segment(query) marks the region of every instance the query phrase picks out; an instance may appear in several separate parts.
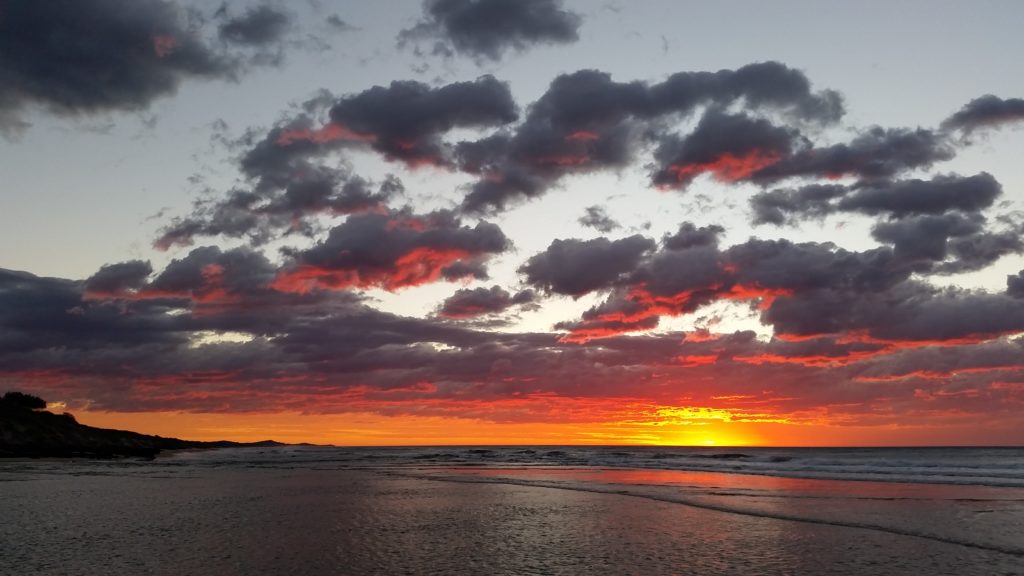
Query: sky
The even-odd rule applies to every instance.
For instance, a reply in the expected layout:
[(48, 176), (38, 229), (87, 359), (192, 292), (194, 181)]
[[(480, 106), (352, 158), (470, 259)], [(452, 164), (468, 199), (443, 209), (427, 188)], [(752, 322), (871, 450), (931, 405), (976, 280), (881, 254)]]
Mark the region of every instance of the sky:
[(1020, 445), (1024, 437), (1024, 117), (1020, 2), (730, 2), (517, 0), (329, 1), (0, 0), (0, 389), (35, 393), (87, 424), (193, 439), (276, 440), (342, 444)]

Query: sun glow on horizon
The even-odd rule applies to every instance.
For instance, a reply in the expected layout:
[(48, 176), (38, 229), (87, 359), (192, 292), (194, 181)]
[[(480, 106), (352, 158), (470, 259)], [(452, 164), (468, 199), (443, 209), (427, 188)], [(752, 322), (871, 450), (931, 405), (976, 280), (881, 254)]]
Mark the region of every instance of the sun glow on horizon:
[[(253, 413), (111, 412), (75, 410), (73, 415), (83, 424), (193, 440), (230, 440), (243, 442), (273, 439), (281, 442), (349, 446), (584, 445), (735, 447), (920, 446), (989, 445), (969, 423), (954, 427), (939, 425), (893, 426), (847, 425), (818, 423), (738, 422), (717, 422), (698, 425), (670, 424), (657, 425), (615, 421), (580, 423), (501, 423), (470, 419), (429, 416), (388, 416), (370, 413), (306, 414), (294, 412)], [(1007, 429), (1003, 445), (1022, 445), (1024, 439)]]

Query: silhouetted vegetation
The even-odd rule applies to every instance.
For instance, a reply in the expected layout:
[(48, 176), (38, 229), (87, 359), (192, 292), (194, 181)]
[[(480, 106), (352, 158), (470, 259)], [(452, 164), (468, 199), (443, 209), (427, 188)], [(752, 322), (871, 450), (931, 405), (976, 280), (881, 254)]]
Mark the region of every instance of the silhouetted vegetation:
[(46, 402), (41, 398), (28, 394), (11, 391), (0, 397), (0, 457), (74, 457), (107, 458), (127, 456), (142, 457), (152, 457), (163, 450), (176, 449), (199, 449), (252, 446), (257, 447), (282, 445), (270, 440), (252, 443), (241, 443), (226, 441), (207, 442), (191, 441), (147, 435), (126, 431), (97, 428), (79, 424), (71, 413), (55, 414), (45, 410)]
[(5, 409), (11, 409), (15, 410), (20, 409), (28, 410), (45, 409), (48, 404), (40, 397), (15, 391), (11, 391), (4, 394), (0, 399), (0, 410)]

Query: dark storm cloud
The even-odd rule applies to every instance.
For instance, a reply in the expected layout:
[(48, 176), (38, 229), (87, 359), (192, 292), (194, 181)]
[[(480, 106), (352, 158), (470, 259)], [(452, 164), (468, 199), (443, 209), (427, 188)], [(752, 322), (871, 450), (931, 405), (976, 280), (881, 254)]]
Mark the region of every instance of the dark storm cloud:
[(425, 0), (423, 7), (425, 17), (412, 28), (401, 31), (398, 38), (400, 47), (425, 40), (434, 42), (433, 53), (438, 54), (450, 54), (454, 52), (478, 58), (498, 60), (510, 49), (521, 51), (538, 44), (563, 44), (578, 41), (578, 29), (582, 21), (580, 15), (564, 9), (561, 0)]
[[(856, 385), (856, 378), (894, 378), (930, 366), (934, 371), (1019, 370), (1019, 343), (1008, 341), (940, 349), (891, 349), (890, 344), (835, 338), (762, 342), (749, 333), (708, 335), (673, 333), (627, 337), (608, 336), (594, 346), (548, 334), (485, 332), (430, 319), (407, 318), (372, 309), (345, 292), (282, 293), (269, 288), (251, 289), (265, 282), (265, 275), (229, 272), (229, 268), (261, 270), (265, 264), (245, 255), (201, 249), (158, 275), (167, 289), (190, 290), (207, 286), (203, 267), (220, 266), (236, 289), (185, 302), (184, 313), (170, 315), (160, 300), (83, 300), (83, 283), (0, 270), (0, 381), (72, 403), (87, 399), (92, 409), (215, 411), (313, 410), (322, 413), (361, 411), (450, 415), (494, 421), (545, 421), (569, 399), (626, 399), (668, 406), (684, 393), (692, 404), (714, 406), (714, 396), (748, 397), (753, 402), (772, 402), (775, 415), (831, 405), (853, 420), (879, 406), (891, 406), (893, 394), (923, 388), (917, 380), (907, 389), (889, 383), (884, 394), (876, 387)], [(888, 336), (895, 342), (922, 334), (953, 338), (960, 332), (949, 330), (953, 317), (980, 310), (979, 318), (966, 321), (971, 330), (1002, 331), (1020, 324), (1019, 312), (1005, 306), (1013, 299), (917, 287), (883, 309), (868, 313), (877, 301), (853, 314), (869, 320), (891, 313), (909, 324)], [(593, 336), (654, 328), (658, 316), (637, 317), (627, 306), (592, 323)], [(254, 338), (248, 342), (196, 342), (195, 335), (227, 330), (241, 331)], [(532, 405), (538, 397), (560, 402), (546, 408)], [(160, 395), (151, 394), (154, 384), (159, 383)], [(991, 410), (989, 405), (962, 409)]]
[(953, 274), (981, 270), (987, 267), (1006, 255), (1024, 253), (1024, 225), (1014, 228), (997, 231), (986, 230), (978, 233), (951, 239), (948, 244), (948, 250), (952, 260), (937, 264), (932, 270), (938, 274)]
[(649, 94), (652, 114), (659, 115), (670, 113), (685, 113), (702, 104), (714, 103), (723, 106), (740, 100), (747, 109), (766, 109), (782, 111), (798, 119), (828, 124), (838, 121), (845, 112), (841, 96), (833, 90), (812, 91), (810, 82), (802, 72), (778, 62), (768, 61), (746, 65), (735, 70), (722, 70), (715, 72), (681, 72), (671, 75), (664, 82), (651, 86)]
[[(263, 257), (244, 250), (223, 252), (206, 246), (171, 264), (154, 281), (127, 300), (116, 295), (113, 300), (83, 298), (83, 283), (0, 270), (0, 379), (12, 381), (31, 373), (44, 380), (54, 374), (58, 386), (67, 385), (83, 394), (83, 387), (97, 386), (87, 395), (123, 410), (158, 409), (143, 398), (132, 398), (132, 383), (158, 378), (169, 394), (187, 398), (198, 387), (212, 394), (226, 390), (257, 392), (263, 386), (273, 387), (274, 378), (300, 367), (332, 361), (328, 369), (336, 376), (364, 369), (362, 355), (382, 347), (381, 363), (399, 357), (402, 347), (419, 348), (418, 342), (431, 341), (468, 346), (487, 339), (470, 332), (379, 312), (366, 307), (345, 291), (312, 295), (280, 293), (268, 288), (267, 265)], [(194, 346), (195, 335), (241, 330), (254, 338), (248, 342)], [(245, 409), (247, 400), (240, 398), (223, 400), (236, 409)], [(380, 386), (402, 378), (379, 379)], [(197, 409), (212, 408), (201, 402)], [(72, 380), (60, 375), (73, 374)]]
[(702, 174), (709, 173), (718, 179), (726, 182), (744, 180), (764, 167), (769, 166), (788, 156), (803, 142), (797, 130), (775, 126), (766, 120), (753, 118), (742, 114), (727, 114), (713, 108), (704, 115), (693, 132), (683, 138), (673, 135), (664, 137), (655, 150), (654, 157), (659, 167), (652, 177), (654, 184), (661, 186), (685, 188), (693, 179)]
[[(101, 361), (100, 355), (107, 349), (128, 349), (153, 345), (174, 345), (186, 339), (176, 331), (182, 320), (163, 314), (164, 310), (141, 309), (135, 314), (127, 314), (119, 307), (83, 301), (83, 283), (64, 279), (39, 277), (26, 273), (0, 269), (0, 363), (7, 370), (47, 370), (50, 362), (65, 362), (62, 356), (72, 356), (81, 352), (96, 352), (95, 362)], [(93, 276), (102, 284), (128, 268), (115, 265)], [(113, 281), (104, 287), (118, 286), (124, 283)], [(36, 359), (22, 358), (22, 354), (33, 354)]]
[(251, 8), (242, 15), (230, 19), (222, 23), (219, 27), (219, 36), (226, 41), (239, 44), (254, 46), (262, 46), (277, 42), (284, 36), (291, 22), (287, 14), (270, 6), (265, 5)]
[[(140, 260), (106, 266), (82, 282), (0, 270), (0, 384), (29, 382), (48, 397), (88, 400), (97, 410), (279, 410), (461, 416), (493, 421), (564, 420), (567, 402), (600, 400), (617, 407), (626, 402), (735, 408), (748, 400), (797, 419), (825, 408), (843, 422), (897, 412), (919, 393), (939, 398), (947, 386), (976, 385), (994, 399), (985, 407), (957, 406), (967, 412), (992, 414), (1002, 400), (1019, 407), (1020, 388), (1000, 387), (983, 371), (998, 370), (1012, 385), (1020, 381), (1024, 323), (1024, 272), (1008, 277), (1005, 292), (934, 288), (927, 276), (982, 269), (1002, 256), (1022, 252), (1022, 228), (1010, 218), (984, 218), (1002, 191), (990, 175), (890, 181), (904, 171), (929, 167), (953, 154), (947, 137), (932, 131), (872, 129), (844, 144), (817, 147), (804, 136), (842, 116), (842, 101), (833, 91), (813, 92), (804, 74), (777, 63), (763, 63), (720, 72), (675, 74), (662, 83), (618, 82), (597, 71), (561, 75), (515, 127), (516, 109), (507, 86), (490, 77), (435, 88), (404, 81), (341, 97), (325, 97), (269, 131), (252, 132), (238, 165), (246, 181), (167, 228), (161, 244), (189, 244), (197, 234), (264, 241), (289, 233), (315, 234), (321, 216), (346, 217), (309, 248), (286, 248), (281, 266), (252, 248), (197, 247), (157, 272)], [(627, 167), (651, 149), (663, 166), (696, 166), (701, 173), (764, 185), (783, 179), (852, 176), (857, 182), (786, 188), (757, 195), (753, 201), (755, 220), (779, 223), (835, 213), (858, 213), (878, 218), (872, 231), (880, 247), (854, 252), (830, 243), (756, 239), (724, 247), (722, 226), (686, 223), (657, 241), (638, 235), (623, 239), (557, 240), (518, 269), (537, 291), (576, 297), (599, 291), (607, 297), (577, 318), (555, 324), (564, 334), (487, 331), (478, 328), (535, 302), (533, 289), (513, 294), (498, 286), (458, 290), (438, 306), (436, 318), (409, 318), (377, 310), (362, 289), (398, 290), (430, 282), (486, 278), (489, 260), (512, 246), (499, 227), (444, 210), (426, 214), (386, 207), (403, 188), (395, 178), (370, 183), (349, 172), (335, 156), (350, 149), (372, 150), (412, 167), (431, 162), (479, 176), (462, 208), (478, 213), (542, 194), (566, 175)], [(766, 343), (752, 333), (666, 332), (622, 337), (658, 328), (663, 317), (681, 316), (724, 301), (747, 305), (776, 336)], [(473, 141), (449, 142), (443, 137), (454, 128), (497, 129)], [(611, 228), (609, 215), (592, 206), (581, 223)], [(703, 115), (690, 135), (675, 133), (699, 113)]]
[(983, 128), (996, 128), (1006, 124), (1024, 121), (1024, 99), (1018, 98), (1005, 99), (989, 94), (972, 100), (957, 112), (953, 114), (942, 123), (942, 128), (961, 130), (967, 133)]
[(841, 185), (813, 184), (793, 189), (779, 189), (757, 193), (749, 199), (753, 214), (752, 223), (757, 224), (771, 224), (780, 225), (788, 223), (795, 224), (806, 218), (820, 218), (835, 212), (837, 208), (832, 201), (849, 193), (849, 188)]
[(189, 78), (231, 78), (239, 71), (237, 61), (212, 49), (186, 23), (180, 5), (158, 0), (54, 0), (43, 2), (1, 0), (0, 8), (0, 115), (10, 118), (26, 104), (38, 104), (56, 113), (73, 115), (144, 109), (156, 98), (174, 93), (182, 81)]
[(441, 278), (451, 279), (451, 266), (467, 264), (469, 270), (478, 270), (483, 261), (508, 249), (511, 244), (497, 225), (481, 221), (473, 227), (466, 226), (450, 211), (439, 211), (420, 216), (404, 210), (386, 213), (370, 213), (353, 215), (331, 230), (324, 240), (307, 249), (289, 251), (291, 261), (275, 282), (275, 287), (282, 291), (304, 292), (318, 288), (358, 288), (377, 287), (393, 290), (435, 281)]
[(459, 260), (446, 265), (441, 270), (441, 278), (450, 282), (463, 281), (471, 279), (484, 280), (489, 280), (489, 275), (485, 259), (481, 258), (475, 258), (467, 260)]
[(274, 279), (276, 269), (262, 253), (248, 248), (240, 248), (224, 251), (214, 245), (194, 249), (184, 258), (172, 260), (142, 291), (157, 297), (164, 296), (174, 297), (181, 296), (196, 300), (220, 300), (265, 287)]
[(592, 228), (600, 232), (607, 233), (611, 232), (621, 227), (619, 223), (610, 217), (602, 206), (595, 205), (585, 208), (585, 214), (577, 220), (581, 225)]
[(155, 244), (159, 249), (167, 249), (175, 245), (190, 246), (196, 236), (246, 237), (254, 244), (262, 244), (276, 238), (280, 232), (312, 235), (316, 230), (307, 217), (323, 214), (336, 216), (384, 209), (390, 199), (404, 191), (402, 183), (391, 175), (378, 184), (328, 168), (308, 166), (305, 172), (293, 175), (283, 190), (257, 185), (256, 190), (231, 190), (223, 200), (205, 200), (197, 202), (191, 215), (175, 219), (163, 229)]
[(313, 119), (307, 114), (303, 114), (269, 130), (259, 139), (256, 130), (252, 130), (238, 142), (233, 144), (246, 147), (238, 160), (238, 167), (243, 175), (255, 181), (257, 189), (285, 187), (295, 173), (303, 172), (312, 168), (321, 169), (314, 163), (330, 153), (353, 143), (343, 139), (320, 138)]
[(956, 289), (941, 290), (913, 283), (909, 283), (892, 295), (905, 297), (884, 302), (866, 302), (857, 306), (853, 312), (865, 314), (864, 319), (854, 317), (856, 328), (864, 327), (869, 334), (882, 339), (900, 341), (980, 340), (1024, 331), (1024, 310), (1015, 299), (1002, 294), (993, 294)]
[[(775, 327), (775, 333), (801, 336), (831, 334), (861, 334), (882, 340), (935, 341), (997, 337), (1024, 327), (1024, 313), (1014, 313), (1004, 295), (952, 290), (941, 290), (911, 278), (911, 269), (899, 255), (886, 248), (857, 252), (846, 251), (827, 244), (752, 241), (729, 249), (725, 256), (736, 269), (738, 284), (776, 290), (778, 294), (764, 309), (761, 320)], [(976, 306), (977, 315), (969, 311)]]
[(331, 156), (348, 147), (367, 145), (368, 140), (330, 124), (321, 128), (312, 116), (325, 113), (337, 100), (326, 92), (304, 103), (300, 114), (281, 123), (268, 131), (249, 130), (242, 138), (230, 143), (229, 147), (242, 149), (238, 159), (239, 170), (250, 186), (238, 186), (217, 197), (201, 199), (195, 203), (191, 214), (173, 219), (154, 243), (159, 249), (166, 249), (175, 245), (190, 245), (196, 236), (223, 236), (248, 239), (255, 244), (263, 244), (283, 234), (311, 235), (319, 231), (315, 216), (336, 216), (373, 210), (383, 210), (392, 199), (404, 193), (404, 186), (396, 176), (389, 175), (375, 182), (361, 178)]
[[(790, 341), (774, 338), (768, 342), (760, 349), (745, 350), (741, 349), (732, 354), (741, 362), (760, 365), (776, 363), (790, 363), (808, 366), (819, 366), (836, 367), (871, 359), (886, 353), (885, 344), (870, 342), (851, 341), (833, 337), (824, 336), (815, 338)], [(751, 352), (760, 352), (760, 355), (745, 355)]]
[(908, 262), (921, 261), (943, 261), (947, 255), (947, 242), (952, 237), (962, 237), (979, 233), (983, 226), (979, 218), (969, 218), (959, 214), (946, 214), (942, 215), (920, 215), (876, 224), (872, 230), (872, 236), (881, 242), (893, 245), (895, 256)]
[(514, 295), (498, 286), (493, 286), (489, 288), (459, 289), (442, 303), (438, 313), (442, 317), (455, 319), (472, 317), (503, 312), (515, 305), (531, 303), (535, 297), (533, 291), (529, 290), (522, 291)]
[(412, 164), (449, 164), (448, 151), (438, 137), (454, 128), (482, 128), (499, 126), (517, 120), (517, 109), (507, 84), (487, 74), (474, 81), (458, 82), (435, 88), (416, 81), (394, 81), (387, 87), (377, 86), (358, 94), (342, 98), (331, 107), (329, 114), (332, 123), (367, 139), (372, 147), (390, 159)]
[(553, 241), (545, 251), (531, 257), (519, 270), (526, 278), (529, 283), (550, 292), (577, 297), (593, 291), (612, 287), (622, 282), (627, 274), (633, 270), (644, 255), (655, 248), (654, 241), (639, 235), (613, 241), (603, 238), (583, 241), (574, 239)]
[(1011, 296), (1017, 298), (1024, 298), (1024, 270), (1015, 275), (1011, 275), (1007, 276), (1007, 286), (1006, 293)]
[(828, 242), (807, 242), (797, 243), (786, 240), (771, 240), (751, 239), (746, 242), (730, 247), (724, 251), (723, 258), (730, 266), (737, 282), (745, 285), (796, 293), (809, 292), (817, 290), (833, 290), (865, 293), (870, 292), (883, 292), (910, 277), (911, 271), (899, 263), (889, 248), (879, 248), (858, 252), (846, 250)]
[(565, 330), (569, 332), (568, 339), (584, 342), (591, 339), (605, 338), (622, 334), (656, 328), (659, 323), (660, 314), (652, 312), (647, 304), (631, 298), (626, 288), (612, 290), (604, 301), (586, 310), (578, 321), (565, 321), (554, 324), (556, 330)]
[(1002, 186), (990, 175), (984, 172), (974, 176), (964, 177), (955, 175), (937, 176), (930, 180), (910, 179), (891, 182), (860, 182), (850, 186), (813, 184), (794, 189), (779, 189), (756, 194), (750, 200), (755, 224), (770, 223), (776, 224), (795, 223), (804, 218), (818, 218), (837, 212), (857, 212), (870, 215), (884, 215), (894, 219), (917, 215), (937, 215), (952, 211), (976, 213), (992, 206), (1002, 192)]
[(85, 281), (84, 288), (87, 293), (110, 295), (120, 294), (141, 288), (153, 271), (151, 264), (147, 261), (134, 260), (115, 264), (106, 265)]
[(719, 288), (728, 276), (724, 271), (720, 251), (714, 246), (705, 245), (682, 249), (671, 249), (659, 252), (637, 269), (632, 277), (633, 281), (644, 286), (644, 290), (657, 297), (685, 296), (676, 300), (680, 311), (693, 312), (698, 306), (708, 303), (715, 298)]
[(557, 323), (552, 327), (557, 330), (567, 330), (570, 334), (565, 340), (584, 342), (591, 339), (605, 338), (632, 332), (641, 332), (657, 328), (659, 321), (659, 317), (655, 315), (643, 316), (636, 318), (631, 318), (626, 315), (620, 314), (616, 307), (623, 302), (617, 300), (588, 310), (583, 315), (580, 321), (576, 322), (567, 321)]
[[(375, 86), (362, 92), (335, 98), (327, 94), (307, 103), (307, 111), (271, 129), (242, 155), (239, 166), (245, 175), (258, 181), (261, 186), (284, 186), (294, 173), (329, 153), (348, 148), (376, 150), (389, 160), (401, 162), (412, 168), (425, 165), (448, 166), (452, 163), (453, 148), (441, 138), (447, 132), (455, 128), (479, 129), (496, 127), (515, 121), (519, 114), (507, 84), (487, 75), (472, 81), (458, 82), (435, 88), (417, 81), (393, 81), (387, 86)], [(319, 111), (329, 119), (321, 126), (311, 116)]]
[(726, 231), (722, 226), (716, 225), (703, 226), (698, 228), (692, 222), (683, 222), (675, 234), (665, 236), (662, 241), (663, 246), (669, 250), (678, 250), (704, 246), (717, 246), (719, 237)]
[(762, 310), (762, 321), (774, 326), (776, 334), (832, 334), (854, 329), (850, 311), (856, 300), (882, 294), (908, 281), (914, 269), (886, 247), (862, 252), (849, 252), (828, 243), (794, 243), (784, 240), (751, 240), (722, 250), (713, 244), (661, 250), (636, 263), (626, 279), (617, 282), (622, 289), (612, 293), (606, 302), (588, 311), (581, 322), (572, 328), (575, 334), (585, 335), (612, 321), (622, 326), (652, 324), (650, 318), (691, 313), (712, 302), (726, 300), (756, 303)]
[[(680, 72), (660, 83), (616, 82), (606, 73), (594, 70), (582, 70), (557, 77), (542, 96), (530, 106), (526, 118), (509, 134), (492, 135), (474, 142), (465, 142), (456, 147), (459, 168), (483, 176), (470, 190), (463, 202), (463, 210), (473, 213), (503, 210), (515, 202), (540, 196), (565, 175), (623, 168), (631, 163), (652, 133), (662, 132), (667, 124), (684, 118), (703, 106), (727, 107), (738, 104), (747, 110), (774, 111), (805, 121), (828, 124), (837, 121), (843, 113), (842, 101), (836, 92), (828, 91), (812, 92), (810, 83), (802, 73), (775, 62), (764, 62), (716, 72)], [(773, 140), (773, 144), (787, 149), (784, 143)]]
[[(827, 243), (794, 243), (784, 240), (752, 240), (721, 250), (717, 245), (717, 229), (700, 229), (684, 223), (678, 235), (666, 237), (664, 249), (653, 253), (646, 249), (629, 258), (611, 259), (577, 240), (566, 249), (559, 245), (533, 258), (520, 270), (536, 286), (546, 282), (548, 290), (577, 296), (592, 291), (615, 287), (605, 302), (587, 311), (579, 322), (566, 322), (558, 325), (571, 331), (571, 339), (587, 339), (653, 327), (658, 317), (688, 314), (716, 301), (739, 301), (757, 305), (762, 311), (762, 320), (775, 328), (777, 334), (818, 335), (865, 328), (852, 326), (862, 317), (851, 318), (850, 311), (857, 300), (862, 298), (889, 305), (880, 295), (906, 284), (914, 272), (931, 272), (936, 260), (928, 260), (923, 264), (885, 247), (854, 253)], [(581, 266), (570, 279), (555, 278), (559, 272), (587, 259), (571, 257), (579, 253), (594, 255), (592, 266)], [(589, 241), (592, 246), (607, 246), (608, 239)], [(617, 263), (614, 270), (598, 265), (600, 261)], [(942, 265), (967, 265), (953, 260)], [(638, 236), (638, 242), (654, 243)], [(573, 282), (583, 276), (588, 282)], [(939, 242), (949, 239), (938, 234)], [(527, 270), (532, 263), (537, 270)]]
[(916, 179), (905, 180), (886, 185), (866, 185), (858, 187), (849, 195), (839, 201), (838, 209), (844, 211), (856, 211), (868, 214), (886, 214), (899, 218), (910, 215), (939, 214), (952, 210), (967, 212), (977, 212), (992, 206), (996, 198), (1002, 194), (1002, 186), (989, 174), (984, 172), (974, 176), (962, 177), (953, 175), (939, 176), (927, 181)]
[(980, 344), (955, 347), (928, 347), (907, 349), (873, 356), (855, 368), (854, 379), (865, 381), (890, 381), (906, 378), (931, 379), (943, 382), (952, 382), (963, 376), (980, 375), (986, 385), (995, 374), (1021, 370), (1020, 358), (1024, 357), (1024, 338), (996, 340)]
[(757, 170), (750, 175), (750, 179), (761, 184), (792, 177), (834, 178), (848, 176), (869, 179), (889, 178), (913, 169), (929, 168), (936, 163), (952, 159), (956, 151), (944, 135), (925, 129), (888, 129), (875, 126), (867, 130), (849, 142), (823, 147), (806, 147), (795, 153)]
[(877, 223), (872, 230), (872, 236), (878, 241), (893, 245), (895, 256), (906, 265), (912, 267), (918, 272), (928, 272), (936, 274), (950, 274), (981, 270), (1004, 256), (1024, 252), (1023, 226), (1019, 224), (1003, 230), (990, 229), (985, 218), (977, 214), (964, 214), (952, 212), (943, 215), (923, 214)]

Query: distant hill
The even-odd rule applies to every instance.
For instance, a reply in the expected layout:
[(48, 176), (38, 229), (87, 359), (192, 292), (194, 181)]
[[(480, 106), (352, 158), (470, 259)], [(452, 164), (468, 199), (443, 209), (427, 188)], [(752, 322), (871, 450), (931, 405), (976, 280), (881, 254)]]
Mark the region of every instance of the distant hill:
[(281, 446), (285, 444), (269, 440), (251, 443), (242, 443), (227, 441), (202, 442), (148, 435), (127, 431), (98, 428), (79, 424), (71, 414), (56, 414), (43, 410), (47, 404), (40, 398), (18, 392), (9, 392), (0, 398), (0, 457), (86, 457), (90, 458), (139, 457), (152, 457), (163, 450), (184, 449), (206, 449), (230, 447), (262, 447)]

